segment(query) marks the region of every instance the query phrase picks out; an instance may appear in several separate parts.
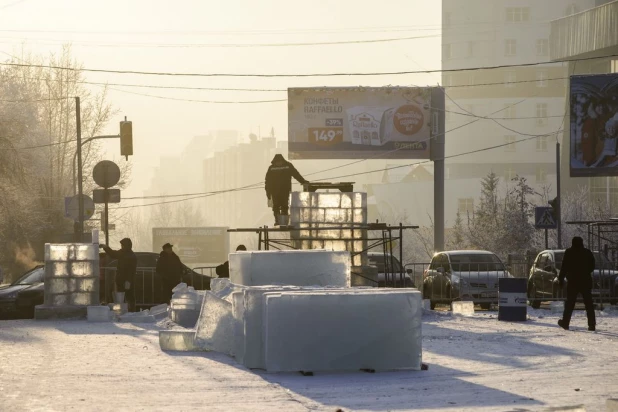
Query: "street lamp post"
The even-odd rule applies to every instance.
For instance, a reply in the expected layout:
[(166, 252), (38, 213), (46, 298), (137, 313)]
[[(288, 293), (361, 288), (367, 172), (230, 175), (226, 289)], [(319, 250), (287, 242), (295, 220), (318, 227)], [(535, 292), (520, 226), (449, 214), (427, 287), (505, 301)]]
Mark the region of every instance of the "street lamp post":
[(101, 139), (111, 139), (120, 138), (120, 135), (103, 135), (99, 136), (96, 136), (86, 139), (81, 143), (81, 147), (77, 149), (74, 155), (72, 163), (73, 177), (73, 186), (74, 194), (77, 194), (78, 189), (76, 184), (77, 180), (76, 175), (77, 172), (76, 167), (76, 159), (78, 156), (78, 151), (81, 151), (81, 148), (91, 141)]

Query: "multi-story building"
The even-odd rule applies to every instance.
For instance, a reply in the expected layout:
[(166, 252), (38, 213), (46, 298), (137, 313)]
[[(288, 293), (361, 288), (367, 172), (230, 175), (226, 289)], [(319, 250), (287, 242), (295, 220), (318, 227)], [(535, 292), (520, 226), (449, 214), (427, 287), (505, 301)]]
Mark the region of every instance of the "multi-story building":
[[(443, 0), (443, 21), (442, 52), (443, 84), (447, 92), (446, 105), (446, 173), (447, 179), (458, 181), (456, 186), (446, 184), (446, 220), (452, 224), (457, 210), (464, 213), (473, 208), (480, 194), (480, 179), (492, 171), (501, 177), (506, 186), (517, 175), (524, 177), (537, 193), (553, 196), (556, 191), (556, 142), (561, 138), (564, 125), (566, 88), (569, 71), (567, 64), (550, 62), (550, 21), (574, 14), (595, 5), (594, 0), (580, 0), (576, 1), (552, 0), (537, 1), (531, 0)], [(494, 67), (493, 69), (475, 70), (480, 67)], [(448, 190), (449, 186), (457, 189), (458, 193)], [(500, 145), (491, 151), (483, 149)]]

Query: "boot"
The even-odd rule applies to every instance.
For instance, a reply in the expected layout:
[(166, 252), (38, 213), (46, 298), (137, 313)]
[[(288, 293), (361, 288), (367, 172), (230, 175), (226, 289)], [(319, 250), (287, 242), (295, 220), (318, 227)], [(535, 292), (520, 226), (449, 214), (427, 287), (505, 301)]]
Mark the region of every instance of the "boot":
[(563, 319), (559, 319), (561, 320), (558, 320), (558, 325), (564, 329), (565, 330), (569, 330), (569, 325), (566, 324)]
[(274, 226), (279, 226), (279, 215), (276, 213), (274, 213), (274, 217), (275, 221)]

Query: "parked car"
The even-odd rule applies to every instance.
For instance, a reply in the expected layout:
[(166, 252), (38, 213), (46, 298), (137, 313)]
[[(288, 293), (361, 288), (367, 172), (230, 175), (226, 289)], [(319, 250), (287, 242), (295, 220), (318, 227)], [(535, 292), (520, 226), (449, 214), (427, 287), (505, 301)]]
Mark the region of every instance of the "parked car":
[(450, 303), (455, 300), (472, 301), (476, 304), (480, 304), (482, 308), (489, 309), (492, 304), (498, 304), (498, 280), (502, 277), (512, 277), (502, 262), (494, 253), (487, 251), (446, 251), (434, 255), (429, 267), (423, 275), (423, 293), (424, 299), (429, 299), (433, 310), (438, 303)]
[(0, 318), (17, 318), (26, 316), (30, 313), (25, 313), (19, 310), (17, 303), (19, 293), (43, 284), (45, 272), (44, 270), (44, 266), (36, 266), (35, 268), (28, 271), (11, 284), (0, 287)]
[[(386, 256), (389, 261), (389, 266), (392, 261), (392, 265), (389, 269), (388, 286), (386, 282), (386, 275), (385, 254), (382, 252), (368, 252), (369, 265), (376, 266), (378, 270), (378, 287), (393, 286), (393, 280), (396, 287), (415, 287), (413, 281), (410, 276), (411, 270), (406, 271), (402, 270), (402, 266), (397, 258), (388, 254)], [(403, 285), (400, 283), (402, 272), (404, 276), (404, 281)]]
[[(156, 267), (159, 257), (159, 253), (151, 252), (135, 252), (138, 262), (135, 283), (136, 306), (140, 307), (145, 307), (163, 303), (162, 292), (163, 283), (161, 278), (156, 273)], [(193, 287), (197, 290), (209, 290), (212, 277), (198, 273), (187, 266), (183, 264), (183, 268), (182, 281)], [(102, 269), (107, 287), (106, 301), (111, 301), (111, 292), (114, 284), (113, 279), (118, 261), (114, 259), (106, 262)]]
[[(565, 249), (559, 250), (547, 250), (543, 251), (538, 254), (530, 271), (528, 282), (528, 297), (533, 308), (539, 308), (543, 299), (562, 299), (566, 297), (566, 280), (564, 287), (560, 289), (559, 282), (559, 276), (565, 251)], [(616, 284), (618, 277), (618, 273), (610, 261), (600, 252), (593, 252), (595, 259), (595, 269), (592, 274), (593, 280), (592, 294), (594, 299), (600, 300), (605, 299), (614, 304), (618, 301), (618, 285)]]

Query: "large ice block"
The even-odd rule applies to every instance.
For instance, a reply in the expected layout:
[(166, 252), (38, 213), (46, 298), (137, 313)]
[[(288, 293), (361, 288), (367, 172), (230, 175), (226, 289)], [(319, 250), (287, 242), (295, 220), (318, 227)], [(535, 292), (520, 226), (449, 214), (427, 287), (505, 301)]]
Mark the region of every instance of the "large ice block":
[(195, 334), (195, 330), (163, 330), (159, 332), (159, 341), (161, 349), (165, 351), (195, 351), (200, 350), (194, 345)]
[(372, 290), (355, 292), (292, 292), (284, 291), (266, 294), (264, 307), (265, 363), (266, 369), (273, 372), (296, 371), (351, 371), (363, 369), (382, 370), (410, 369), (421, 370), (422, 344), (421, 322), (422, 315), (421, 294), (415, 290)]
[(238, 252), (229, 254), (230, 270), (230, 279), (232, 283), (247, 286), (273, 285), (278, 284), (300, 286), (333, 286), (346, 287), (350, 286), (350, 274), (351, 264), (350, 253), (345, 251), (301, 250), (279, 251)]
[(452, 313), (455, 315), (469, 316), (473, 316), (475, 312), (474, 307), (474, 303), (471, 301), (456, 301), (451, 304)]
[(234, 345), (232, 352), (239, 363), (243, 363), (245, 347), (244, 319), (245, 313), (245, 307), (244, 290), (242, 291), (236, 291), (231, 294), (232, 310), (233, 319), (234, 323), (233, 327), (234, 337)]
[(207, 291), (204, 297), (202, 307), (196, 327), (196, 337), (195, 342), (198, 347), (204, 350), (210, 350), (224, 353), (231, 354), (234, 346), (234, 327), (233, 329), (234, 322), (232, 312), (232, 304), (228, 301), (220, 298), (210, 291)]

